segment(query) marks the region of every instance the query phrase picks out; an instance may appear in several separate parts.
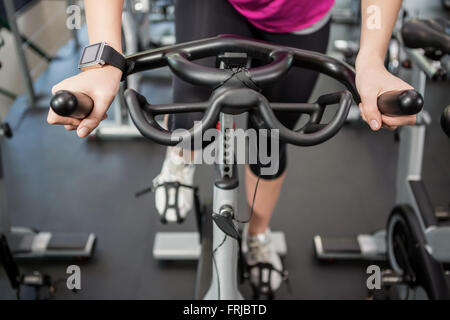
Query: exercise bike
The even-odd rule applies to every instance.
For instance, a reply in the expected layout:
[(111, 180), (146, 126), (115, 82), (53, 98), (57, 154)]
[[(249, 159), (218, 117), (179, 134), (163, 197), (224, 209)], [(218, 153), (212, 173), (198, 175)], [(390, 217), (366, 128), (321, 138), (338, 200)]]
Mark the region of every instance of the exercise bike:
[[(218, 130), (215, 168), (213, 205), (210, 211), (200, 212), (198, 222), (201, 246), (196, 283), (195, 299), (243, 299), (236, 282), (246, 274), (246, 267), (239, 258), (241, 234), (239, 226), (250, 221), (239, 217), (237, 205), (239, 183), (234, 151), (230, 146), (233, 138), (234, 115), (247, 113), (260, 128), (270, 129), (265, 134), (277, 134), (281, 140), (297, 146), (316, 146), (334, 137), (342, 127), (348, 114), (353, 99), (360, 101), (355, 85), (355, 73), (348, 65), (323, 54), (268, 43), (231, 35), (221, 35), (216, 37), (180, 44), (140, 53), (127, 57), (129, 68), (128, 75), (147, 70), (168, 66), (175, 75), (192, 84), (211, 88), (212, 92), (209, 101), (194, 103), (177, 103), (161, 105), (150, 105), (146, 98), (133, 90), (126, 90), (125, 98), (132, 120), (143, 136), (160, 144), (172, 146), (188, 142), (195, 146), (209, 129)], [(275, 82), (293, 67), (303, 67), (328, 75), (343, 84), (348, 90), (323, 95), (314, 103), (285, 103), (269, 102), (260, 92), (259, 87)], [(389, 92), (380, 96), (378, 103), (381, 111), (386, 114), (415, 114), (422, 108), (422, 98), (413, 89), (401, 92)], [(91, 98), (78, 92), (59, 91), (52, 99), (51, 106), (57, 114), (82, 118), (91, 111), (93, 104)], [(202, 111), (202, 121), (189, 130), (170, 132), (162, 128), (154, 118), (159, 115)], [(310, 117), (308, 121), (300, 130), (290, 130), (277, 120), (274, 111), (297, 113)], [(198, 65), (190, 61), (207, 57), (216, 57), (219, 68), (211, 68)], [(334, 115), (328, 122), (322, 124), (324, 112), (332, 105), (337, 105)], [(249, 68), (249, 61), (258, 59), (263, 66)], [(273, 297), (268, 283), (262, 283), (266, 288), (269, 297)]]
[[(347, 260), (388, 261), (391, 269), (384, 272), (384, 287), (391, 293), (390, 298), (412, 298), (411, 293), (424, 290), (428, 299), (450, 299), (450, 292), (444, 275), (450, 261), (450, 226), (440, 222), (421, 177), (421, 172), (427, 121), (425, 115), (420, 113), (416, 125), (402, 128), (400, 132), (399, 153), (397, 169), (396, 196), (396, 205), (392, 211), (388, 220), (386, 230), (381, 230), (373, 234), (361, 234), (355, 237), (326, 237), (318, 235), (314, 236), (315, 254), (321, 260)], [(412, 62), (413, 70), (413, 82), (418, 91), (424, 94), (427, 77), (435, 81), (444, 79), (445, 70), (431, 60), (438, 61), (450, 53), (450, 45), (449, 22), (442, 20), (426, 20), (412, 19), (402, 24), (401, 37), (407, 55)], [(450, 107), (446, 107), (439, 121), (443, 130), (450, 138)], [(448, 212), (440, 212), (440, 216), (448, 216)]]

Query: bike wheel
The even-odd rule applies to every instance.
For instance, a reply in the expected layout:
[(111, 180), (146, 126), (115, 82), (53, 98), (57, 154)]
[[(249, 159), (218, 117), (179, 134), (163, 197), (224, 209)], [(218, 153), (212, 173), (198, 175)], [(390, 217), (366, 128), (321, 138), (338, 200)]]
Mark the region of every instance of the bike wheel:
[(433, 300), (438, 299), (448, 299), (450, 298), (442, 264), (435, 260), (429, 252), (427, 248), (427, 244), (423, 229), (412, 208), (408, 206), (396, 206), (389, 217), (387, 229), (387, 248), (388, 260), (394, 272), (403, 277), (407, 281), (402, 290), (408, 299), (410, 290), (417, 290), (422, 287), (428, 298)]

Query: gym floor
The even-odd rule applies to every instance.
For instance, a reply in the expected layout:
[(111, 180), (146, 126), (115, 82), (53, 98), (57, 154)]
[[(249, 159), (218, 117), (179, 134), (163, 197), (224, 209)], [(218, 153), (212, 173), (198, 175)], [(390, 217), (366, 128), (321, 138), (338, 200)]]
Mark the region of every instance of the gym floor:
[[(93, 260), (80, 263), (82, 274), (82, 290), (75, 294), (60, 286), (56, 294), (57, 299), (191, 299), (194, 289), (195, 263), (180, 262), (160, 263), (152, 258), (153, 237), (157, 231), (178, 230), (194, 230), (194, 218), (192, 214), (182, 226), (165, 226), (160, 223), (154, 208), (154, 199), (151, 194), (138, 199), (133, 198), (135, 192), (148, 186), (159, 171), (165, 154), (165, 147), (140, 139), (121, 141), (91, 141), (78, 139), (74, 132), (66, 132), (63, 128), (49, 126), (46, 122), (47, 109), (43, 107), (29, 108), (25, 98), (21, 97), (15, 102), (6, 119), (13, 126), (14, 138), (2, 142), (7, 188), (8, 209), (14, 225), (35, 227), (40, 230), (78, 232), (93, 232), (99, 237)], [(352, 235), (372, 232), (385, 227), (389, 212), (394, 203), (394, 189), (398, 146), (392, 132), (384, 131), (373, 133), (362, 123), (353, 123), (348, 125), (333, 139), (319, 146), (307, 148), (289, 147), (289, 172), (272, 223), (272, 229), (285, 231), (288, 248), (286, 266), (289, 271), (291, 291), (284, 285), (279, 292), (276, 299), (364, 299), (366, 295), (366, 263), (319, 263), (314, 258), (312, 238), (315, 234), (332, 235)], [(450, 185), (450, 142), (440, 130), (438, 120), (443, 107), (450, 102), (448, 83), (429, 83), (425, 94), (426, 108), (433, 120), (427, 132), (423, 172), (423, 176), (435, 206), (448, 207)], [(59, 51), (58, 55), (65, 58), (52, 62), (48, 69), (35, 83), (38, 92), (48, 95), (53, 84), (76, 72), (75, 68), (79, 53), (74, 51), (71, 41)], [(146, 77), (141, 90), (152, 103), (170, 102), (171, 79), (162, 71)], [(20, 264), (25, 271), (39, 270), (50, 274), (56, 279), (66, 277), (65, 272), (68, 262), (52, 263)], [(212, 199), (211, 177), (212, 169), (206, 165), (197, 168), (195, 181), (200, 186), (203, 200)], [(336, 82), (326, 77), (320, 77), (313, 94), (312, 100), (321, 94), (341, 89)], [(426, 8), (420, 11), (422, 17), (443, 16), (439, 1), (427, 1)], [(2, 268), (0, 274), (0, 299), (15, 299), (14, 292), (10, 288)], [(345, 26), (333, 25), (331, 40), (357, 36)], [(247, 214), (243, 189), (240, 195), (241, 214)], [(250, 296), (248, 283), (242, 286), (243, 295)]]

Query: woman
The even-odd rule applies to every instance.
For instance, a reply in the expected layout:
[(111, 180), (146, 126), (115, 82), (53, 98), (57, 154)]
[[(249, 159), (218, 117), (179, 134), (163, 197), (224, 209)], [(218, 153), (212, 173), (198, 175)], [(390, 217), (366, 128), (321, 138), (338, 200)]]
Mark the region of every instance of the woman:
[[(176, 2), (175, 14), (176, 38), (179, 43), (227, 33), (259, 39), (293, 47), (326, 53), (330, 27), (330, 10), (335, 0), (180, 0)], [(415, 124), (416, 116), (389, 117), (380, 114), (377, 107), (377, 97), (385, 91), (411, 89), (411, 86), (387, 72), (384, 66), (384, 58), (395, 21), (401, 4), (401, 0), (382, 1), (372, 0), (362, 0), (362, 28), (360, 48), (356, 63), (356, 85), (362, 101), (359, 107), (363, 120), (367, 122), (372, 130), (377, 131), (382, 127), (393, 130), (398, 126)], [(270, 219), (279, 196), (286, 173), (286, 146), (280, 142), (280, 163), (278, 172), (271, 176), (261, 176), (252, 217), (249, 225), (246, 243), (248, 247), (247, 262), (251, 267), (265, 264), (278, 271), (283, 269), (281, 261), (271, 243), (269, 225)], [(50, 110), (47, 121), (51, 124), (63, 124), (67, 130), (76, 130), (80, 137), (86, 137), (104, 119), (106, 112), (118, 90), (119, 82), (122, 74), (120, 70), (112, 66), (106, 66), (102, 68), (85, 71), (54, 86), (53, 92), (63, 89), (83, 92), (94, 100), (94, 109), (88, 117), (82, 120), (58, 116)], [(89, 39), (91, 43), (106, 42), (116, 50), (121, 52), (121, 15), (123, 0), (85, 0)], [(274, 85), (263, 89), (263, 93), (269, 100), (281, 102), (303, 102), (308, 100), (317, 79), (317, 72), (295, 69)], [(156, 186), (166, 182), (177, 181), (189, 185), (193, 184), (194, 167), (181, 157), (181, 151), (175, 148), (169, 148), (160, 175), (153, 181)], [(195, 87), (175, 78), (174, 83), (174, 102), (205, 101), (210, 92), (204, 88)], [(259, 172), (259, 165), (252, 165), (246, 168), (246, 184), (248, 204), (251, 206)], [(192, 189), (180, 188), (178, 203), (180, 216), (184, 217), (192, 207)], [(190, 128), (199, 115), (169, 117), (169, 129)], [(276, 291), (282, 280), (282, 273), (264, 271), (262, 281), (270, 286), (265, 290)], [(156, 208), (161, 215), (167, 203), (174, 203), (174, 194), (169, 194), (169, 199), (165, 199), (164, 188), (156, 188)], [(286, 126), (292, 128), (298, 119), (280, 114), (278, 119)], [(258, 268), (251, 268), (251, 281), (257, 287), (261, 288)], [(174, 208), (166, 212), (166, 220), (173, 221), (177, 219)], [(214, 63), (208, 60), (201, 62), (208, 65)], [(374, 5), (377, 17), (367, 13), (373, 13)]]

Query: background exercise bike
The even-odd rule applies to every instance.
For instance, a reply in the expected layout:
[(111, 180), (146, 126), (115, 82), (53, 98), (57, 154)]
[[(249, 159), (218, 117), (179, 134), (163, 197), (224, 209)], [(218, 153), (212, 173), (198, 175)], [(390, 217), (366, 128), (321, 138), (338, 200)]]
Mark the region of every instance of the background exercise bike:
[[(392, 271), (385, 271), (384, 284), (390, 293), (389, 297), (406, 299), (421, 296), (410, 294), (422, 288), (429, 299), (450, 299), (450, 293), (445, 275), (445, 270), (450, 262), (450, 226), (444, 223), (438, 221), (449, 214), (441, 210), (438, 215), (427, 192), (421, 176), (427, 121), (426, 115), (422, 112), (418, 117), (418, 124), (400, 129), (399, 154), (397, 169), (396, 196), (396, 205), (389, 217), (386, 229), (372, 234), (361, 234), (355, 237), (326, 237), (318, 235), (314, 237), (314, 241), (316, 256), (322, 260), (349, 260), (388, 261)], [(405, 47), (406, 54), (411, 61), (413, 70), (413, 85), (424, 95), (427, 77), (433, 80), (445, 80), (445, 66), (441, 63), (450, 52), (449, 22), (444, 20), (426, 20), (412, 19), (402, 24), (400, 39)], [(450, 107), (446, 107), (440, 119), (442, 129), (450, 138)]]
[[(212, 92), (209, 101), (197, 103), (178, 103), (162, 105), (150, 105), (142, 95), (133, 90), (126, 90), (125, 98), (132, 120), (143, 136), (160, 144), (173, 146), (183, 142), (201, 141), (206, 130), (214, 128), (220, 119), (219, 133), (216, 139), (219, 161), (215, 164), (214, 193), (212, 212), (202, 211), (198, 216), (198, 224), (200, 232), (201, 250), (198, 266), (195, 299), (242, 299), (237, 285), (238, 275), (245, 275), (246, 267), (239, 263), (241, 235), (238, 226), (249, 221), (238, 215), (237, 201), (239, 184), (234, 150), (230, 147), (234, 123), (233, 116), (247, 112), (259, 126), (279, 135), (280, 139), (297, 146), (314, 146), (331, 139), (343, 126), (352, 102), (352, 95), (356, 102), (360, 101), (354, 82), (355, 72), (344, 63), (319, 53), (281, 46), (230, 35), (223, 35), (218, 37), (195, 41), (149, 51), (127, 57), (131, 74), (168, 65), (175, 75), (190, 83), (211, 88)], [(289, 71), (290, 67), (301, 67), (314, 70), (332, 77), (344, 85), (348, 90), (323, 95), (314, 103), (285, 103), (269, 102), (259, 91), (260, 86), (274, 82)], [(380, 110), (386, 114), (414, 114), (421, 110), (422, 96), (413, 90), (385, 93), (379, 99)], [(52, 99), (51, 106), (58, 115), (83, 118), (91, 111), (93, 104), (89, 97), (77, 92), (59, 91)], [(188, 131), (169, 132), (161, 127), (155, 119), (157, 115), (203, 111), (202, 125), (196, 125)], [(277, 120), (274, 111), (296, 112), (309, 117), (308, 121), (299, 131), (289, 130)], [(190, 61), (212, 56), (217, 58), (220, 69), (201, 66)], [(258, 59), (266, 64), (260, 67), (248, 68), (250, 59)], [(328, 111), (330, 105), (338, 105), (331, 117)], [(265, 290), (268, 296), (273, 296), (270, 290)], [(322, 124), (322, 118), (329, 120)]]

